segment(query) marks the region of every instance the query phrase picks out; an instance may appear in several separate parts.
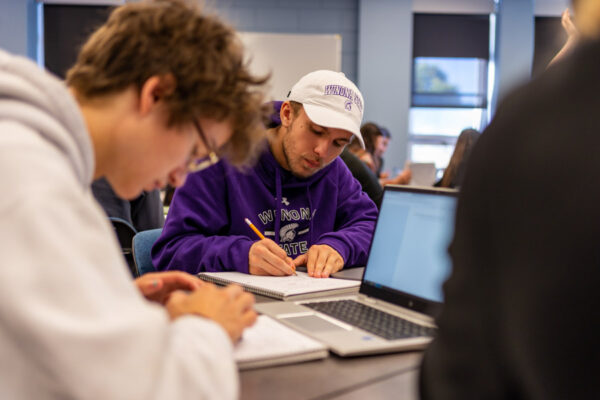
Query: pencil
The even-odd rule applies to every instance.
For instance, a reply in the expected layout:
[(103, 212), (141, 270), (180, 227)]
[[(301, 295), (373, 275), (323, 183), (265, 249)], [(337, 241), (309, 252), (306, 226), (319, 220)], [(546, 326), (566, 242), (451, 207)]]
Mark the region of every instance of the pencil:
[(265, 237), (256, 227), (248, 218), (245, 218), (245, 221), (249, 226), (256, 234), (261, 240), (265, 239)]
[[(265, 239), (265, 237), (256, 227), (248, 218), (245, 218), (245, 221), (248, 226), (252, 229), (261, 240)], [(293, 269), (293, 274), (296, 275), (297, 275), (294, 267)]]

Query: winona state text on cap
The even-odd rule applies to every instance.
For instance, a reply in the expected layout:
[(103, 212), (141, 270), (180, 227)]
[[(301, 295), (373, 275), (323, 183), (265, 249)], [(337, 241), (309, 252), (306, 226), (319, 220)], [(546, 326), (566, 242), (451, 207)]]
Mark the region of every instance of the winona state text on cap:
[(360, 92), (353, 83), (340, 72), (325, 70), (318, 70), (310, 73), (301, 78), (293, 87), (288, 96), (289, 100), (296, 101), (302, 104), (308, 117), (315, 123), (326, 127), (343, 129), (349, 131), (356, 136), (364, 149), (364, 142), (360, 130), (363, 113), (363, 100)]

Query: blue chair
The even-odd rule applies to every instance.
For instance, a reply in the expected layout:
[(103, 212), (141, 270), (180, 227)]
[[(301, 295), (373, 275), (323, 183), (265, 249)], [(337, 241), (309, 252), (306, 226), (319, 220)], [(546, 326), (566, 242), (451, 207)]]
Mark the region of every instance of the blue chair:
[(151, 248), (162, 232), (162, 228), (158, 228), (139, 232), (133, 237), (133, 257), (139, 276), (149, 272), (154, 272), (155, 269), (152, 263), (151, 254)]

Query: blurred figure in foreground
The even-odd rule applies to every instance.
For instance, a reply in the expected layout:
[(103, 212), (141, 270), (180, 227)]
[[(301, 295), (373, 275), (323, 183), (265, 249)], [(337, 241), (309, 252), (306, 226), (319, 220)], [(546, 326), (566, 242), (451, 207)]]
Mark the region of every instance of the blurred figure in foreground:
[(600, 190), (594, 183), (600, 181), (599, 135), (600, 83), (598, 76), (600, 69), (600, 0), (580, 0), (575, 3), (579, 32), (587, 38), (572, 54), (523, 88), (508, 96), (498, 110), (494, 119), (479, 140), (469, 160), (458, 203), (454, 237), (450, 247), (454, 270), (444, 285), (445, 306), (437, 322), (439, 332), (425, 354), (421, 374), (421, 397), (426, 399), (600, 399), (599, 361), (600, 357), (600, 328), (593, 322), (600, 306), (600, 206)]
[(93, 33), (83, 46), (74, 66), (67, 73), (66, 85), (27, 59), (0, 51), (0, 183), (12, 189), (1, 199), (0, 249), (4, 264), (0, 271), (0, 356), (5, 365), (0, 376), (2, 399), (238, 399), (238, 372), (233, 356), (233, 345), (256, 318), (252, 296), (236, 286), (219, 289), (183, 272), (149, 273), (132, 281), (107, 218), (90, 191), (92, 179), (105, 177), (118, 196), (128, 200), (165, 185), (181, 186), (189, 172), (200, 170), (213, 153), (244, 165), (265, 133), (260, 119), (262, 98), (258, 91), (265, 79), (252, 77), (244, 65), (242, 48), (233, 29), (187, 2), (162, 0), (127, 3), (114, 9), (106, 23)]
[(563, 28), (567, 35), (567, 40), (563, 46), (557, 54), (553, 58), (549, 63), (548, 67), (552, 65), (558, 61), (564, 58), (574, 49), (576, 45), (579, 40), (579, 34), (578, 30), (575, 25), (569, 10), (568, 8), (563, 11), (561, 18), (561, 23)]

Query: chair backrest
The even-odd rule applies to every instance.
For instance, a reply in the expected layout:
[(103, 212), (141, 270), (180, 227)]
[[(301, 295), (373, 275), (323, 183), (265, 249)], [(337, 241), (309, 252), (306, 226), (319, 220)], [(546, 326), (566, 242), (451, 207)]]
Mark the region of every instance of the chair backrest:
[(109, 217), (115, 231), (115, 233), (120, 244), (122, 251), (131, 273), (135, 277), (139, 276), (138, 272), (136, 269), (132, 253), (132, 247), (133, 237), (136, 235), (137, 231), (128, 221), (117, 217)]
[(151, 248), (162, 232), (162, 228), (158, 228), (139, 232), (133, 238), (133, 258), (138, 272), (140, 276), (148, 272), (154, 272), (155, 269), (152, 263), (151, 254)]

